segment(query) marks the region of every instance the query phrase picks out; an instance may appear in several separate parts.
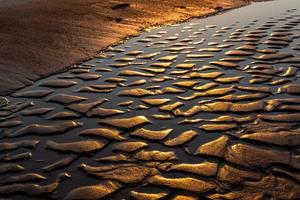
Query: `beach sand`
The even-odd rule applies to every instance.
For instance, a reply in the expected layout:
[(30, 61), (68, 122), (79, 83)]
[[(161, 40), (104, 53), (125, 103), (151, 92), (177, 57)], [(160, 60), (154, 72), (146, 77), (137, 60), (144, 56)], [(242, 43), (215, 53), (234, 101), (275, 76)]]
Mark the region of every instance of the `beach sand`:
[(137, 35), (143, 30), (147, 28), (186, 20), (193, 17), (209, 15), (222, 10), (238, 7), (248, 4), (251, 0), (191, 0), (187, 1), (183, 0), (128, 0), (124, 1), (110, 0), (37, 0), (28, 0), (20, 1), (2, 0), (0, 3), (0, 93), (6, 93), (25, 86), (42, 77), (64, 70), (72, 65), (89, 58), (93, 56), (98, 52), (113, 44), (116, 44), (127, 37)]

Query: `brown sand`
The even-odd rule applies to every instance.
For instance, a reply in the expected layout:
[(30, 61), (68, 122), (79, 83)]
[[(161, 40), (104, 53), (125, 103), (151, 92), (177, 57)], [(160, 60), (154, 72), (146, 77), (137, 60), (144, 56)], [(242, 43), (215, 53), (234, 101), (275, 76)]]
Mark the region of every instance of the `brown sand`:
[(20, 1), (14, 0), (0, 0), (0, 93), (5, 93), (32, 83), (33, 81), (45, 76), (61, 71), (72, 65), (90, 57), (96, 54), (96, 52), (104, 49), (110, 45), (114, 44), (129, 36), (137, 35), (142, 30), (154, 26), (185, 20), (197, 16), (201, 16), (215, 13), (221, 8), (226, 9), (238, 7), (248, 3), (252, 0), (128, 0), (124, 1), (118, 0), (24, 0)]

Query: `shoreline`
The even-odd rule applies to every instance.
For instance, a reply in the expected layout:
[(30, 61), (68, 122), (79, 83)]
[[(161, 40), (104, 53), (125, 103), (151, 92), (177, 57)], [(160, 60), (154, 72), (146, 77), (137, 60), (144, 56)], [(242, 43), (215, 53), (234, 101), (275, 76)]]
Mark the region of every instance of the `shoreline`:
[[(88, 47), (77, 45), (70, 45), (67, 40), (66, 44), (59, 44), (62, 45), (70, 46), (71, 51), (79, 51), (79, 53), (65, 55), (66, 58), (59, 57), (55, 62), (50, 60), (52, 56), (48, 57), (43, 52), (39, 55), (33, 56), (38, 62), (48, 63), (48, 66), (44, 66), (40, 70), (40, 66), (35, 64), (30, 67), (30, 63), (26, 66), (24, 63), (24, 59), (20, 61), (16, 61), (11, 65), (1, 61), (6, 58), (0, 58), (0, 82), (4, 83), (0, 85), (0, 95), (7, 95), (17, 90), (32, 84), (33, 82), (54, 74), (60, 73), (65, 71), (74, 65), (77, 65), (94, 57), (108, 48), (125, 42), (130, 38), (138, 36), (144, 33), (145, 31), (150, 30), (164, 26), (185, 22), (196, 18), (200, 19), (219, 14), (248, 5), (255, 1), (239, 0), (227, 7), (215, 7), (214, 9), (202, 6), (203, 9), (200, 15), (195, 15), (198, 13), (193, 13), (188, 15), (180, 16), (174, 19), (160, 21), (157, 19), (153, 19), (153, 16), (146, 17), (146, 20), (149, 20), (148, 24), (138, 26), (134, 20), (131, 26), (135, 25), (134, 29), (130, 31), (128, 27), (126, 32), (122, 32), (123, 27), (114, 32), (115, 36), (101, 38), (101, 36), (98, 36), (97, 40), (106, 40), (105, 42), (94, 46), (92, 49)], [(111, 7), (112, 10), (126, 9), (129, 5), (124, 5), (126, 7), (116, 8)], [(6, 71), (5, 65), (11, 66), (10, 71)], [(121, 22), (115, 22), (114, 26), (123, 26), (119, 24)], [(58, 49), (58, 47), (52, 49), (43, 48), (46, 51)], [(23, 71), (19, 72), (21, 63), (23, 67), (21, 66)], [(224, 0), (222, 2), (229, 2), (232, 0)], [(0, 9), (3, 8), (0, 1)], [(173, 10), (174, 15), (179, 14), (174, 11)], [(130, 24), (125, 24), (125, 30), (126, 26), (130, 26)], [(54, 64), (57, 67), (49, 67)], [(22, 68), (28, 68), (26, 72), (26, 71)], [(13, 50), (18, 47), (12, 47)], [(170, 6), (175, 6), (175, 3)], [(0, 40), (1, 38), (1, 31), (0, 33)], [(89, 40), (96, 40), (93, 38)], [(123, 5), (123, 4), (115, 4), (118, 5)], [(1, 45), (0, 47), (0, 53), (1, 51)], [(56, 53), (58, 54), (62, 51)], [(84, 49), (89, 48), (88, 50)], [(30, 59), (31, 55), (29, 55)], [(54, 58), (58, 58), (54, 56)], [(21, 55), (22, 57), (22, 50)]]

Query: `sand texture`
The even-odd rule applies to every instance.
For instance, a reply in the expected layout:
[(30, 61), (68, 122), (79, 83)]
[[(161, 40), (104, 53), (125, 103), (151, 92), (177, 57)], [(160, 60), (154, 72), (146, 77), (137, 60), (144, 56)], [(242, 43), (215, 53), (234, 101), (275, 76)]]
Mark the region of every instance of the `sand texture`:
[(93, 56), (99, 51), (104, 49), (110, 45), (114, 44), (127, 37), (139, 34), (142, 30), (151, 27), (184, 20), (197, 16), (202, 16), (214, 13), (223, 9), (227, 9), (241, 6), (250, 2), (250, 0), (188, 0), (146, 0), (148, 1), (134, 0), (121, 1), (113, 0), (31, 0), (19, 1), (1, 0), (0, 6), (0, 93), (5, 93), (15, 89), (23, 87), (42, 77), (64, 70), (74, 64)]

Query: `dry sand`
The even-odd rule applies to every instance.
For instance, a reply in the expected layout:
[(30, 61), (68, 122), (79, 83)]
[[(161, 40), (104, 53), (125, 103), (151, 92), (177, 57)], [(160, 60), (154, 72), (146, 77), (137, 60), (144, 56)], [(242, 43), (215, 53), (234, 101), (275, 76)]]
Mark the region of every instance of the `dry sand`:
[(242, 6), (247, 4), (252, 0), (128, 0), (124, 1), (112, 0), (24, 0), (20, 1), (16, 0), (0, 0), (0, 93), (5, 93), (32, 83), (33, 81), (45, 76), (61, 71), (74, 64), (93, 56), (99, 51), (104, 49), (110, 45), (114, 44), (127, 37), (139, 34), (143, 29), (164, 24), (185, 20), (197, 16), (202, 16), (215, 13), (221, 9), (228, 9)]

